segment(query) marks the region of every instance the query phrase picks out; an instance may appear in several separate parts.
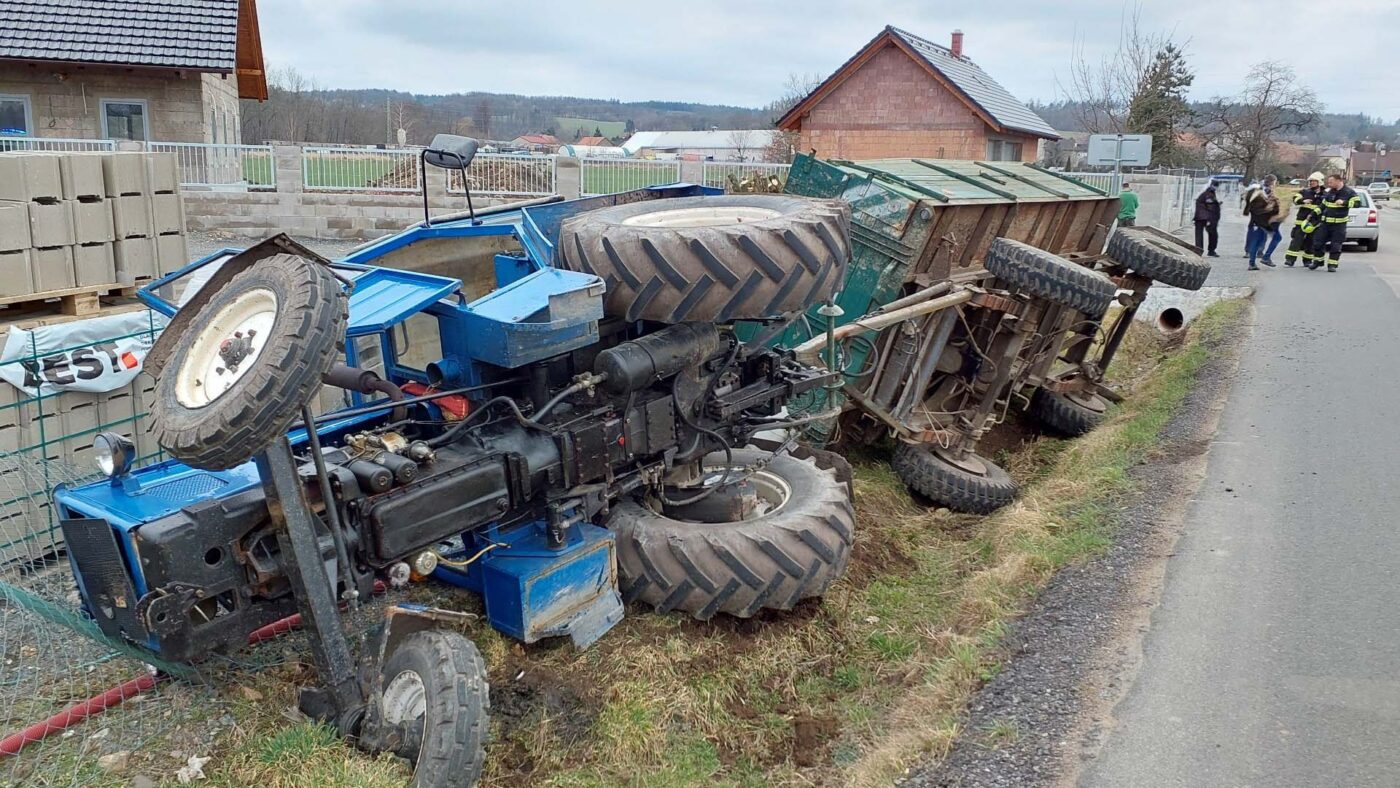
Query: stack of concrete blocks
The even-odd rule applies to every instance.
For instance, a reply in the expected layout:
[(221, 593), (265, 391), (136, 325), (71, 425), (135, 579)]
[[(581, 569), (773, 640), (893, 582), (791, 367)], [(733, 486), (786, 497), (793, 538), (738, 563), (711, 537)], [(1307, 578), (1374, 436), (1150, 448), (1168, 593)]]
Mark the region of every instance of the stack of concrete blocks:
[(134, 440), (138, 457), (146, 457), (160, 451), (147, 431), (155, 379), (143, 373), (127, 387), (102, 393), (66, 392), (35, 399), (6, 383), (0, 382), (0, 568), (53, 556), (63, 540), (52, 507), (50, 491), (55, 484), (97, 477), (93, 441), (100, 431), (112, 431)]
[(152, 212), (157, 268), (157, 274), (162, 276), (185, 266), (190, 262), (186, 242), (186, 219), (183, 202), (179, 189), (179, 175), (178, 162), (174, 154), (147, 154), (149, 182), (152, 194)]
[(52, 155), (6, 155), (0, 157), (0, 297), (16, 297), (49, 290), (69, 289), (75, 286), (72, 250), (74, 235), (72, 202), (63, 199), (60, 157)]

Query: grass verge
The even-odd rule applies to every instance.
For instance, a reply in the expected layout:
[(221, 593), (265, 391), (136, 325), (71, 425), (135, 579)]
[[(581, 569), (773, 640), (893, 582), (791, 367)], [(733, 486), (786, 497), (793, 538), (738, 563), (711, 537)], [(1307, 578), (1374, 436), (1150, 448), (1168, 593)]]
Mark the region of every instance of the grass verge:
[[(849, 573), (822, 601), (810, 601), (791, 613), (703, 623), (631, 609), (628, 618), (589, 650), (577, 652), (565, 644), (522, 645), (496, 634), (483, 622), (468, 629), (491, 666), (493, 732), (484, 784), (496, 786), (652, 786), (887, 785), (918, 759), (942, 756), (961, 732), (960, 714), (977, 688), (997, 673), (1002, 633), (1058, 569), (1097, 554), (1113, 539), (1114, 514), (1133, 487), (1128, 471), (1153, 451), (1221, 337), (1238, 325), (1245, 307), (1237, 301), (1211, 306), (1173, 346), (1139, 325), (1128, 337), (1110, 376), (1133, 393), (1095, 433), (1072, 442), (1028, 435), (998, 456), (1025, 488), (1019, 502), (986, 519), (927, 509), (913, 500), (887, 466), (887, 450), (876, 446), (855, 455), (858, 538)], [(212, 785), (400, 785), (407, 770), (388, 756), (370, 760), (314, 725), (289, 723), (295, 688), (312, 677), (295, 642), (278, 642), (281, 663), (261, 670), (234, 670), (219, 683), (221, 732), (203, 753), (214, 756), (204, 769)], [(418, 586), (416, 601), (475, 611), (475, 597), (435, 586)], [(968, 733), (995, 743), (1034, 734), (1007, 723)], [(173, 760), (150, 775), (168, 780), (177, 762)]]

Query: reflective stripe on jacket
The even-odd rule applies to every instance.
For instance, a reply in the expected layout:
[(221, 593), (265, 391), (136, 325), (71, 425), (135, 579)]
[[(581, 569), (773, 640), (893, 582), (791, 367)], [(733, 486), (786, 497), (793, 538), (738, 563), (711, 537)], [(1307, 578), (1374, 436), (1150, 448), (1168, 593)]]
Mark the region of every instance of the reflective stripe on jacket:
[(1322, 222), (1336, 224), (1343, 224), (1349, 222), (1350, 209), (1360, 206), (1361, 200), (1356, 191), (1345, 185), (1338, 189), (1328, 189), (1324, 194), (1321, 202), (1322, 208)]

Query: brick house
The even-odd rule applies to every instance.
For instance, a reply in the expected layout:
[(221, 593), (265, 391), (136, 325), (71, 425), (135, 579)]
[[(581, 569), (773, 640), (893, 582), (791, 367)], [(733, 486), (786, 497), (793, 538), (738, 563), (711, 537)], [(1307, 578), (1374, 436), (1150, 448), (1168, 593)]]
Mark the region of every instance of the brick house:
[(241, 142), (239, 98), (266, 100), (267, 90), (254, 0), (8, 0), (0, 5), (0, 136), (218, 143)]
[(799, 135), (798, 149), (828, 158), (861, 159), (900, 157), (1035, 162), (1041, 140), (1060, 139), (1054, 129), (1006, 90), (963, 54), (964, 34), (956, 30), (947, 48), (889, 25), (778, 121), (779, 129)]

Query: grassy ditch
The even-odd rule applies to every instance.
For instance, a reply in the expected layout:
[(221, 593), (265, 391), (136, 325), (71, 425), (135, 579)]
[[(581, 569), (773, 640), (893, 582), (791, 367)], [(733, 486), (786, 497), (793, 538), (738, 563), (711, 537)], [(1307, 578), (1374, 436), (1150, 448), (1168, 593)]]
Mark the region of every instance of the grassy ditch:
[[(808, 602), (790, 614), (704, 623), (637, 610), (593, 647), (581, 653), (562, 643), (526, 647), (497, 635), (483, 621), (469, 630), (491, 666), (493, 728), (485, 784), (494, 786), (887, 785), (919, 758), (942, 755), (960, 733), (960, 712), (980, 685), (997, 672), (1002, 633), (1058, 568), (1097, 554), (1113, 537), (1113, 513), (1132, 490), (1128, 470), (1152, 451), (1221, 337), (1237, 325), (1244, 311), (1240, 302), (1213, 305), (1174, 346), (1139, 326), (1131, 335), (1110, 377), (1133, 382), (1130, 399), (1094, 434), (1073, 442), (1038, 437), (1010, 423), (1001, 432), (1013, 437), (999, 457), (1025, 486), (1021, 501), (986, 519), (927, 509), (912, 499), (887, 466), (887, 448), (873, 447), (854, 457), (859, 532), (850, 572), (824, 600)], [(408, 771), (388, 757), (367, 759), (316, 726), (288, 722), (296, 685), (311, 678), (294, 640), (270, 647), (283, 657), (263, 669), (230, 671), (209, 708), (223, 723), (204, 770), (214, 785), (400, 785)], [(475, 610), (474, 598), (432, 586), (420, 586), (420, 600)], [(133, 768), (169, 780), (179, 762)], [(1006, 726), (989, 734), (1009, 740), (1028, 733)]]

